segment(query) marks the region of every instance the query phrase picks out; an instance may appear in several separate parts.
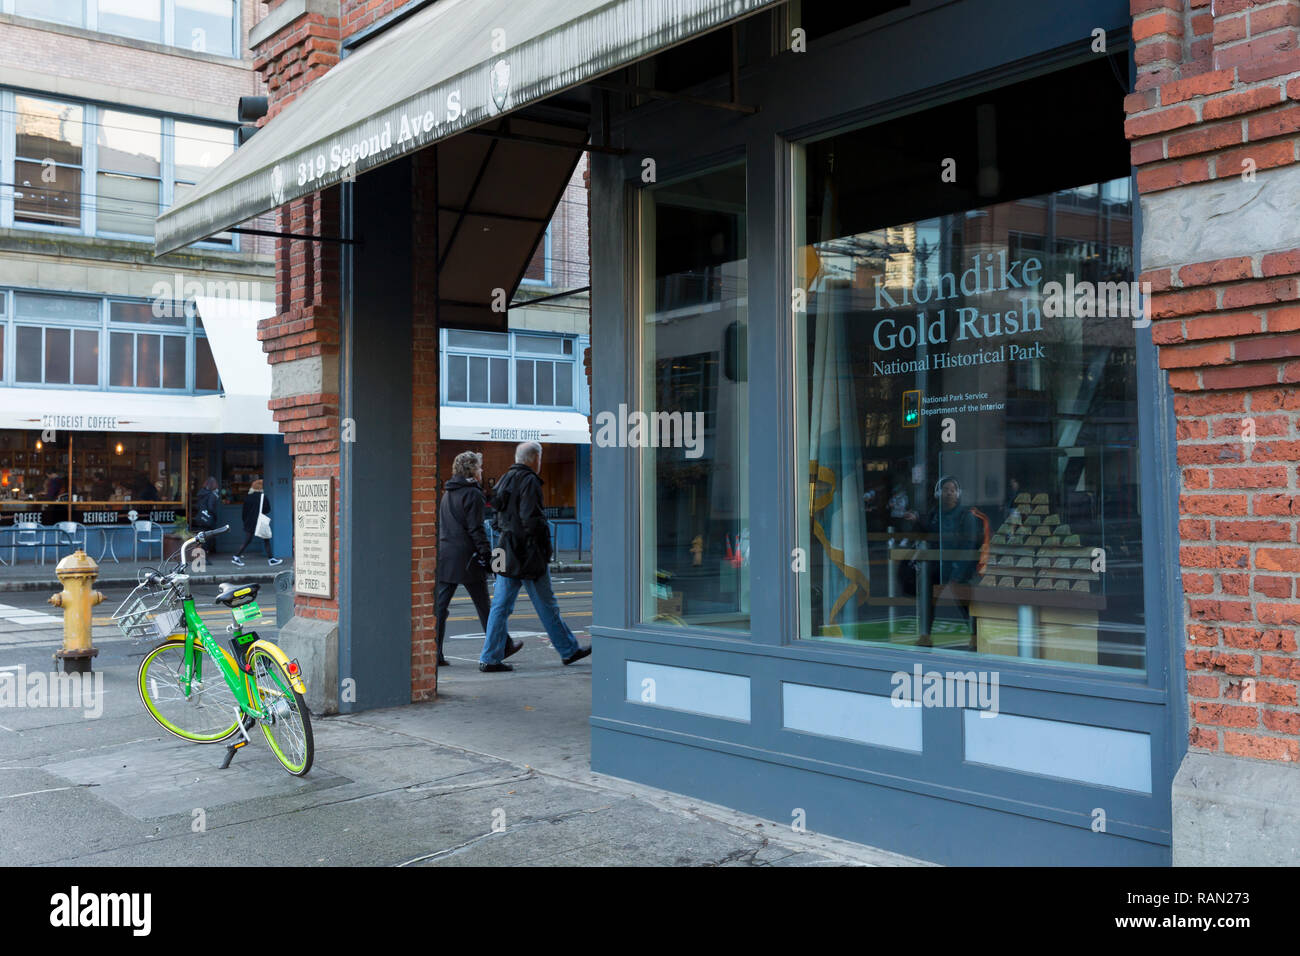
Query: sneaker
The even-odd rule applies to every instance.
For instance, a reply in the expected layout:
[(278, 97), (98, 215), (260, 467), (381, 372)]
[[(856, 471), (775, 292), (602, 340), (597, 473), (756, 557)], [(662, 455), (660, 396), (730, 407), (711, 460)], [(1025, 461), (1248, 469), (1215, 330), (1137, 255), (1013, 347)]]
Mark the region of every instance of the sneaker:
[(268, 560), (268, 566), (275, 566), (279, 565), (283, 563), (283, 559), (276, 558), (272, 558)]
[(240, 567), (246, 566), (243, 560), (239, 555), (236, 555), (231, 558), (233, 564)]
[(562, 659), (564, 665), (569, 665), (587, 657), (591, 654), (591, 646), (581, 647), (570, 656)]
[(482, 672), (509, 672), (514, 670), (512, 665), (502, 662), (492, 664), (480, 663), (478, 669)]

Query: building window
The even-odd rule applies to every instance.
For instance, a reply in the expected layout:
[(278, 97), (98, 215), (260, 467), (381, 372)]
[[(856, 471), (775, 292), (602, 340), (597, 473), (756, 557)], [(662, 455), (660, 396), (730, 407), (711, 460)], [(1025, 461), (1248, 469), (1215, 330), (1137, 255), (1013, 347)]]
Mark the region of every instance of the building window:
[(683, 181), (657, 186), (643, 193), (641, 345), (641, 407), (654, 434), (606, 436), (638, 444), (641, 467), (641, 619), (675, 624), (744, 630), (749, 628), (748, 386), (743, 372), (747, 308), (746, 193), (745, 167), (743, 162)]
[(234, 58), (239, 9), (238, 0), (8, 0), (0, 3), (0, 11), (123, 37)]
[[(799, 151), (797, 287), (806, 291), (807, 312), (796, 312), (799, 358), (799, 523), (809, 573), (800, 575), (801, 637), (862, 646), (912, 646), (1141, 673), (1146, 664), (1139, 464), (1136, 341), (1144, 317), (1133, 295), (1133, 209), (1128, 186), (1128, 152), (1117, 102), (1087, 99), (1093, 75), (1075, 69), (906, 117), (821, 139)], [(1033, 141), (1070, 141), (1081, 145), (1047, 170), (1012, 136), (956, 162), (992, 171), (945, 191), (915, 171), (939, 167), (953, 143), (1001, 112), (1039, 117)], [(1079, 292), (1068, 311), (1062, 305), (1064, 288)]]
[[(445, 333), (443, 371), (447, 402), (456, 403), (525, 407), (574, 408), (574, 338), (566, 336), (449, 330)], [(554, 356), (554, 359), (540, 359), (533, 356)]]
[(14, 13), (18, 15), (67, 25), (85, 26), (84, 0), (14, 0)]
[(100, 109), (97, 136), (98, 153), (96, 187), (98, 229), (99, 233), (116, 233), (152, 237), (160, 206), (162, 153), (162, 119), (138, 114)]
[[(0, 117), (12, 110), (14, 155), (12, 220), (5, 210), (0, 226), (70, 230), (82, 234), (151, 240), (155, 223), (170, 190), (173, 202), (181, 201), (198, 180), (234, 153), (234, 134), (231, 128), (78, 103), (56, 101), (0, 90)], [(233, 234), (224, 233), (203, 241), (229, 247), (236, 246)], [(86, 129), (94, 130), (93, 144), (84, 143)], [(83, 197), (87, 182), (93, 195)], [(0, 119), (0, 131), (10, 128)], [(163, 148), (169, 140), (174, 148)]]
[[(178, 120), (174, 122), (173, 144), (174, 148), (173, 204), (183, 202), (185, 197), (194, 187), (197, 182), (231, 156), (235, 149), (231, 132), (228, 128), (185, 122)], [(206, 241), (231, 245), (234, 240), (233, 233), (219, 233)]]
[(232, 0), (174, 0), (174, 41), (175, 45), (198, 51), (225, 56), (234, 56), (233, 39), (237, 24), (238, 4)]
[(186, 340), (185, 336), (122, 332), (113, 331), (110, 335), (110, 383), (112, 387), (182, 389), (186, 388)]
[(29, 223), (49, 227), (80, 228), (82, 224), (83, 126), (83, 106), (25, 96), (15, 96), (16, 121), (14, 218), (16, 222)]
[(162, 0), (97, 0), (97, 27), (99, 31), (130, 38), (160, 43), (163, 39)]
[(526, 268), (521, 284), (532, 285), (550, 285), (552, 281), (552, 223), (548, 222), (545, 232)]
[(216, 365), (206, 335), (197, 335), (195, 339), (195, 392), (213, 392), (221, 390), (221, 385)]
[[(155, 301), (117, 300), (23, 292), (0, 292), (0, 373), (5, 369), (5, 344), (13, 343), (13, 383), (21, 385), (56, 385), (86, 388), (146, 388), (172, 391), (221, 392), (222, 385), (202, 320), (192, 303), (174, 303), (172, 308), (159, 308)], [(13, 307), (6, 309), (12, 295)]]
[(0, 509), (6, 521), (42, 521), (48, 525), (61, 520), (77, 520), (89, 526), (117, 524), (129, 507), (138, 510), (141, 517), (170, 525), (184, 510), (181, 485), (184, 436), (175, 435), (59, 430), (51, 438), (36, 431), (0, 430)]
[(32, 384), (97, 386), (99, 382), (99, 306), (95, 299), (18, 294), (15, 298), (15, 383)]

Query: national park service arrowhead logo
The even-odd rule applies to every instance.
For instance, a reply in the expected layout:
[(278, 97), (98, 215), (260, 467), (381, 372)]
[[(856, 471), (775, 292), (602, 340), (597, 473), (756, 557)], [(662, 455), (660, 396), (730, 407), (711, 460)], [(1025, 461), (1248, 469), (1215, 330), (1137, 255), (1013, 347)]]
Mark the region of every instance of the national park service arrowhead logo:
[(285, 186), (284, 175), (280, 165), (276, 165), (273, 169), (271, 179), (271, 197), (273, 205), (282, 205), (285, 201)]
[(509, 98), (510, 88), (510, 66), (507, 60), (501, 59), (493, 67), (490, 74), (490, 97), (498, 112), (504, 111)]

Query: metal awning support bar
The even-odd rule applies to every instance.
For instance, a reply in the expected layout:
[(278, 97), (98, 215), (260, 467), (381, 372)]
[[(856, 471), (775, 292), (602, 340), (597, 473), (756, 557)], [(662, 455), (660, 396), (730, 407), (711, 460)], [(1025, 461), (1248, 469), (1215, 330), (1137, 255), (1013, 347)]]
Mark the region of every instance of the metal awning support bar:
[(548, 301), (569, 297), (586, 291), (590, 291), (591, 286), (587, 285), (573, 289), (525, 300), (521, 300), (511, 303), (507, 308), (508, 310), (537, 304)]
[(221, 231), (239, 234), (321, 242), (356, 245), (360, 244), (358, 240), (339, 237), (321, 236), (306, 234), (289, 233), (245, 228), (229, 228)]

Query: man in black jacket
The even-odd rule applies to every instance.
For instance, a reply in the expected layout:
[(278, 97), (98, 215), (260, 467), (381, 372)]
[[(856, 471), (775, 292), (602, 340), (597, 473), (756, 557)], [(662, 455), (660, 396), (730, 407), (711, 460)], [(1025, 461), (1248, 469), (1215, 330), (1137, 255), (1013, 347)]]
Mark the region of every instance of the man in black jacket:
[(491, 672), (513, 670), (503, 659), (515, 651), (507, 646), (506, 622), (512, 611), (520, 588), (524, 587), (552, 643), (566, 666), (591, 654), (590, 647), (581, 647), (570, 629), (562, 620), (549, 576), (549, 565), (552, 555), (550, 531), (542, 506), (540, 469), (542, 448), (537, 442), (525, 442), (516, 447), (516, 462), (496, 485), (494, 499), (500, 535), (494, 568), (498, 575), (483, 649), (480, 656), (479, 670)]
[[(490, 605), (486, 579), (491, 560), (491, 551), (484, 527), (484, 497), (479, 484), (482, 474), (482, 455), (468, 450), (458, 455), (453, 462), (453, 477), (445, 483), (443, 496), (439, 507), (436, 603), (438, 666), (449, 666), (445, 656), (445, 629), (450, 603), (458, 585), (464, 585), (474, 604), (485, 633), (488, 629)], [(508, 643), (504, 656), (509, 656), (523, 647), (522, 643), (507, 639)]]

